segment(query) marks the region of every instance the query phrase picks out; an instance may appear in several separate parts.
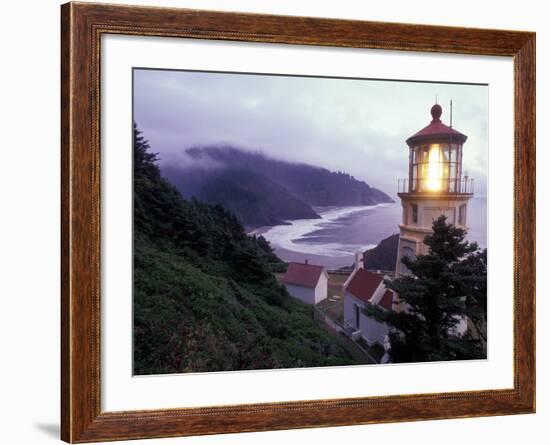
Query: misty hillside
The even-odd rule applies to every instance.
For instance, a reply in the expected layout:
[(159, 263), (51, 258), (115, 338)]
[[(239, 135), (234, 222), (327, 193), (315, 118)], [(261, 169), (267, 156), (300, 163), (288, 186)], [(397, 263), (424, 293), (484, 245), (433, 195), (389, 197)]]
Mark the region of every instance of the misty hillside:
[(214, 146), (210, 147), (189, 148), (186, 153), (192, 161), (184, 168), (163, 165), (162, 172), (165, 177), (175, 184), (182, 194), (188, 198), (193, 196), (211, 203), (218, 203), (234, 212), (246, 226), (273, 225), (288, 219), (312, 218), (316, 215), (312, 207), (319, 206), (346, 206), (369, 205), (393, 201), (389, 196), (346, 173), (330, 171), (324, 168), (303, 164), (297, 164), (271, 158), (257, 152), (251, 152), (228, 146)]
[[(290, 193), (283, 187), (267, 178), (249, 169), (237, 168), (229, 168), (210, 171), (201, 177), (195, 176), (196, 189), (190, 195), (207, 202), (221, 204), (248, 226), (256, 227), (260, 226), (284, 224), (286, 220), (319, 218), (318, 214), (307, 204)], [(179, 174), (174, 176), (172, 180), (181, 191), (186, 190), (186, 174)]]

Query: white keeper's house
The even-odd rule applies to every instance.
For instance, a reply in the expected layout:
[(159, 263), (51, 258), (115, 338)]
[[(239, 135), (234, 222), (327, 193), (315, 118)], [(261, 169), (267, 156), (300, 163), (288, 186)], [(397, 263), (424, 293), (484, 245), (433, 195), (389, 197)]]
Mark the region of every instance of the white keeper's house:
[(288, 268), (282, 280), (289, 294), (307, 304), (315, 305), (327, 298), (328, 288), (328, 274), (325, 268), (321, 266), (309, 264), (307, 260), (303, 263), (299, 263), (293, 262), (289, 263)]
[(386, 288), (384, 284), (384, 277), (379, 274), (368, 271), (363, 268), (362, 261), (356, 260), (355, 269), (344, 284), (344, 318), (346, 327), (352, 330), (355, 336), (361, 336), (370, 346), (376, 343), (385, 348), (387, 344), (386, 338), (389, 331), (388, 326), (384, 323), (378, 321), (372, 317), (367, 316), (363, 311), (368, 304), (375, 305), (384, 310), (395, 310), (394, 301), (396, 301), (395, 294), (392, 290)]

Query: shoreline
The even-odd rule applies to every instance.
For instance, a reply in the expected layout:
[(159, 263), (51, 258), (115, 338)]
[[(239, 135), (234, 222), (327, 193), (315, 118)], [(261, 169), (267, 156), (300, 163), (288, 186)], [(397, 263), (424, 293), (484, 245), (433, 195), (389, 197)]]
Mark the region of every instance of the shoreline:
[[(246, 232), (250, 235), (263, 235), (271, 245), (277, 255), (284, 261), (304, 262), (307, 258), (311, 263), (333, 268), (348, 266), (352, 263), (355, 253), (362, 252), (377, 246), (381, 241), (396, 232), (401, 218), (401, 207), (399, 203), (381, 203), (376, 205), (366, 206), (334, 207), (315, 207), (322, 219), (306, 219), (289, 221), (283, 225), (259, 227)], [(479, 198), (472, 202), (477, 217), (469, 221), (468, 241), (477, 241), (481, 249), (486, 247), (487, 234), (485, 199)]]
[(355, 252), (363, 252), (376, 246), (376, 243), (368, 242), (353, 242), (343, 243), (335, 241), (323, 241), (323, 233), (332, 230), (339, 230), (345, 220), (356, 218), (357, 214), (368, 213), (378, 208), (394, 207), (396, 203), (382, 203), (368, 206), (332, 207), (316, 208), (320, 215), (321, 219), (306, 219), (289, 221), (289, 224), (256, 228), (248, 233), (252, 235), (262, 235), (268, 240), (278, 256), (284, 261), (304, 262), (306, 258), (313, 263), (335, 268), (347, 266), (353, 263)]

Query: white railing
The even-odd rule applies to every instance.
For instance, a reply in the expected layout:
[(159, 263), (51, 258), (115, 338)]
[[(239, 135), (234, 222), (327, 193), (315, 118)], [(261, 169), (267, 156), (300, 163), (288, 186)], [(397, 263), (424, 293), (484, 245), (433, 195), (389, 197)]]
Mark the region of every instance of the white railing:
[(398, 193), (441, 193), (474, 194), (474, 178), (465, 177), (463, 178), (428, 178), (413, 178), (415, 179), (406, 178), (398, 179)]

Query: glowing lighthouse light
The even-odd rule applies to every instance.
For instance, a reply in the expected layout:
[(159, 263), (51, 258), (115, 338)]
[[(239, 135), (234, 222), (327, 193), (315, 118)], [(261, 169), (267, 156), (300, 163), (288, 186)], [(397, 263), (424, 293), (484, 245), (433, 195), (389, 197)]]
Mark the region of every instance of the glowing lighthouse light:
[(430, 147), (428, 157), (428, 166), (427, 170), (426, 187), (429, 191), (436, 191), (441, 190), (442, 187), (443, 171), (441, 159), (441, 150), (439, 144), (432, 144)]

